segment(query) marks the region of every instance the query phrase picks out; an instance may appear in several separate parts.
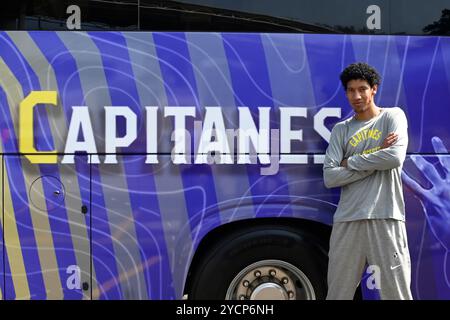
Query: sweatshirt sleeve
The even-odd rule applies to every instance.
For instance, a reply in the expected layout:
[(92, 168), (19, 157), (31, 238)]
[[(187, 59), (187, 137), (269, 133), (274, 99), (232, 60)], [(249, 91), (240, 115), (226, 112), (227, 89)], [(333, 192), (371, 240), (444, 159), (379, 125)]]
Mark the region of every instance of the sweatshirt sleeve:
[(327, 188), (341, 187), (343, 186), (362, 179), (370, 175), (374, 172), (373, 170), (367, 171), (359, 171), (351, 170), (345, 167), (341, 167), (340, 164), (343, 159), (344, 154), (343, 139), (340, 128), (336, 124), (331, 133), (330, 142), (325, 155), (323, 170), (324, 178), (324, 183)]
[(407, 119), (403, 110), (399, 108), (396, 108), (397, 110), (388, 115), (387, 119), (389, 122), (387, 127), (388, 131), (386, 135), (392, 132), (396, 132), (398, 135), (398, 141), (390, 147), (368, 154), (358, 155), (354, 155), (348, 158), (348, 168), (358, 171), (365, 170), (387, 170), (399, 167), (402, 165), (405, 159), (408, 144)]

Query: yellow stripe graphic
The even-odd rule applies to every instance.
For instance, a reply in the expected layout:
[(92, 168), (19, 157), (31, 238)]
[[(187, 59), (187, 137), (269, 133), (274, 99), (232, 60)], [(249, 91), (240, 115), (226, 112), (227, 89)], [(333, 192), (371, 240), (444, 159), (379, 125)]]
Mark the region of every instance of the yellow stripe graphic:
[[(2, 154), (3, 152), (2, 145), (0, 142), (0, 195), (4, 194), (3, 193), (3, 177), (2, 173), (3, 163), (3, 158)], [(0, 226), (2, 229), (2, 235), (3, 233), (3, 224), (4, 226), (3, 219), (3, 198), (2, 201), (0, 203)], [(0, 286), (1, 290), (0, 288), (0, 300), (3, 300), (3, 286)], [(1, 268), (2, 268), (3, 272), (5, 272), (3, 265)], [(1, 241), (3, 242), (3, 238)]]
[(26, 272), (24, 262), (18, 231), (10, 194), (10, 189), (6, 169), (5, 167), (3, 180), (4, 190), (4, 201), (5, 219), (4, 223), (5, 249), (7, 250), (10, 266), (11, 273), (16, 295), (16, 299), (29, 299), (30, 295), (29, 286)]
[[(39, 210), (28, 200), (30, 199), (29, 190), (31, 184), (40, 174), (37, 166), (31, 166), (27, 160), (21, 158), (22, 166), (24, 175), (27, 198), (23, 200), (22, 205), (28, 206), (30, 210), (32, 225), (27, 227), (32, 228), (35, 236), (43, 279), (47, 290), (47, 298), (52, 299), (61, 299), (62, 295), (61, 284), (51, 231), (47, 213)], [(18, 133), (18, 106), (23, 97), (23, 93), (20, 84), (3, 60), (0, 57), (0, 84), (6, 94), (15, 132)], [(6, 183), (8, 181), (5, 169), (5, 246), (9, 257), (14, 258), (20, 248), (20, 244), (10, 190)], [(11, 271), (16, 292), (17, 299), (28, 298), (30, 294), (27, 283), (26, 288), (22, 290), (21, 286), (23, 286), (22, 275), (26, 269), (20, 269), (23, 264), (23, 258), (21, 253), (21, 264), (17, 268), (11, 265)], [(43, 194), (42, 185), (40, 182), (36, 185), (38, 194)], [(10, 230), (17, 230), (12, 235), (11, 239), (9, 235)], [(16, 283), (14, 279), (18, 279), (20, 283)]]
[[(66, 209), (70, 231), (70, 235), (76, 260), (76, 264), (81, 270), (81, 282), (90, 282), (91, 277), (90, 270), (90, 255), (89, 228), (86, 224), (85, 216), (80, 211), (82, 205), (88, 205), (88, 203), (84, 203), (81, 198), (76, 169), (74, 165), (67, 165), (59, 164), (54, 166), (54, 172), (59, 173), (59, 177), (65, 189), (65, 196), (63, 205)], [(28, 33), (11, 31), (8, 34), (36, 74), (39, 80), (41, 90), (50, 91), (58, 91), (58, 96), (59, 94), (55, 71), (53, 67)], [(54, 144), (56, 150), (63, 151), (67, 134), (67, 130), (68, 120), (61, 104), (62, 96), (59, 96), (58, 104), (57, 108), (48, 108), (48, 120)], [(61, 290), (66, 287), (67, 277), (61, 276), (61, 284), (57, 287), (46, 286), (48, 290)], [(58, 261), (60, 270), (68, 268), (68, 261)], [(84, 299), (91, 299), (90, 290), (82, 291)], [(92, 273), (95, 280), (95, 269), (93, 268)], [(58, 63), (58, 59), (53, 62)], [(96, 287), (94, 282), (92, 287)], [(63, 58), (68, 55), (62, 55)], [(52, 217), (52, 211), (49, 216)]]

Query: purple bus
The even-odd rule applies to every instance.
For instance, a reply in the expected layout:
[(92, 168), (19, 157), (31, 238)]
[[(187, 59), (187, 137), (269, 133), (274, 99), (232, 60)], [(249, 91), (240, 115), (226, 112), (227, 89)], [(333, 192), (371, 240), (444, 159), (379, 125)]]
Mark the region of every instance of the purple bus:
[[(268, 299), (296, 300), (325, 298), (327, 289), (326, 278), (330, 228), (340, 195), (340, 188), (326, 189), (323, 182), (323, 161), (333, 125), (353, 115), (338, 76), (345, 66), (356, 61), (368, 62), (381, 72), (382, 79), (375, 103), (382, 107), (401, 107), (408, 119), (409, 147), (402, 171), (408, 236), (412, 267), (412, 290), (414, 299), (450, 299), (450, 156), (450, 108), (446, 107), (450, 91), (450, 37), (435, 35), (319, 34), (317, 30), (299, 33), (233, 32), (38, 31), (0, 31), (0, 181), (1, 199), (0, 294), (2, 299), (209, 299), (251, 300)], [(377, 298), (377, 292), (367, 286), (371, 273), (363, 272), (361, 286), (363, 298)]]

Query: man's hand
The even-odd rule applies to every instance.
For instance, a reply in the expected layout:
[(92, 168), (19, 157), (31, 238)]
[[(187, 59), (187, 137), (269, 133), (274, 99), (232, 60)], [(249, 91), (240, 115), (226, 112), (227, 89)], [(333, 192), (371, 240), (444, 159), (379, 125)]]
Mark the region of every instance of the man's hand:
[[(386, 138), (385, 138), (381, 147), (381, 149), (384, 149), (389, 147), (396, 143), (398, 139), (398, 134), (394, 132), (390, 132)], [(346, 158), (342, 160), (340, 164), (341, 167), (348, 167), (347, 160), (347, 158)]]
[(381, 149), (384, 149), (389, 147), (396, 143), (398, 139), (398, 134), (394, 133), (396, 132), (390, 132), (386, 138), (385, 138), (381, 147)]

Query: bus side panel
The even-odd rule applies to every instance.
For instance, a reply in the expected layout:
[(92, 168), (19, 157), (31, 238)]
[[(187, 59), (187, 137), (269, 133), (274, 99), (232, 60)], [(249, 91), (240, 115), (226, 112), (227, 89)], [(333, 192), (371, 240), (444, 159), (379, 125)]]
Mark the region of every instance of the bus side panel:
[[(3, 252), (4, 254), (4, 229), (3, 214), (4, 210), (3, 203), (3, 155), (0, 153), (0, 194), (1, 198), (0, 203), (0, 279), (4, 279), (5, 272), (4, 267), (5, 265)], [(0, 299), (3, 300), (4, 298), (4, 294), (5, 290), (4, 281), (0, 281), (1, 282), (0, 287)], [(1, 153), (1, 143), (0, 145), (0, 151)]]
[(4, 163), (5, 219), (5, 247), (9, 260), (11, 272), (6, 274), (6, 283), (13, 284), (6, 288), (6, 298), (11, 299), (90, 299), (90, 273), (89, 216), (87, 211), (82, 209), (82, 205), (89, 207), (89, 169), (86, 159), (76, 159), (75, 165), (40, 165), (32, 164), (23, 156), (6, 155)]
[[(325, 193), (323, 185), (311, 184), (304, 180), (308, 168), (282, 167), (283, 173), (291, 175), (292, 182), (287, 186), (294, 191), (286, 194), (286, 189), (277, 190), (277, 180), (275, 176), (264, 176), (254, 185), (248, 185), (246, 165), (234, 166), (227, 165), (214, 167), (214, 189), (206, 188), (207, 165), (186, 164), (173, 166), (170, 155), (158, 155), (159, 164), (145, 164), (146, 155), (117, 155), (117, 164), (92, 164), (93, 262), (102, 261), (101, 266), (96, 267), (96, 276), (93, 280), (99, 290), (93, 294), (93, 299), (166, 299), (181, 298), (189, 265), (202, 238), (216, 227), (230, 222), (247, 219), (278, 217), (300, 218), (330, 224), (335, 206), (328, 201), (319, 199), (318, 195)], [(220, 194), (220, 200), (209, 205), (207, 199), (211, 192)], [(320, 167), (309, 175), (320, 179), (322, 172)], [(261, 208), (265, 208), (265, 214), (260, 214)]]
[[(410, 117), (410, 126), (418, 129), (410, 132), (411, 138), (408, 152), (434, 152), (431, 143), (423, 143), (439, 133), (442, 139), (448, 140), (445, 117), (438, 117), (440, 109), (432, 107), (446, 101), (446, 72), (450, 63), (447, 53), (450, 49), (450, 40), (444, 37), (364, 36), (274, 34), (212, 34), (205, 33), (187, 34), (183, 37), (176, 33), (121, 33), (120, 42), (110, 40), (108, 33), (29, 32), (29, 36), (40, 56), (45, 55), (54, 71), (59, 86), (45, 89), (57, 90), (68, 120), (73, 106), (88, 105), (98, 152), (104, 152), (104, 105), (129, 106), (138, 116), (138, 139), (125, 151), (139, 153), (147, 152), (144, 133), (145, 106), (196, 106), (198, 119), (205, 106), (222, 106), (226, 125), (235, 127), (237, 122), (228, 122), (228, 113), (240, 106), (248, 106), (257, 120), (257, 107), (272, 106), (274, 112), (279, 107), (304, 107), (308, 109), (308, 117), (297, 119), (304, 132), (303, 141), (293, 141), (291, 151), (301, 153), (324, 153), (327, 142), (313, 127), (313, 116), (322, 108), (341, 108), (341, 118), (347, 117), (353, 112), (340, 91), (339, 75), (344, 63), (355, 61), (368, 61), (383, 73), (382, 85), (375, 101), (382, 106), (401, 106)], [(172, 144), (170, 138), (172, 118), (159, 116), (158, 152), (171, 152)], [(62, 151), (65, 144), (67, 126), (61, 126), (59, 134), (53, 137), (55, 147)], [(11, 72), (19, 65), (7, 54), (0, 63)], [(47, 68), (38, 68), (30, 57), (30, 62), (37, 72), (36, 76), (47, 81)], [(44, 146), (47, 132), (36, 126), (35, 138)], [(57, 109), (50, 108), (46, 115), (52, 123), (57, 114)], [(17, 32), (7, 32), (17, 45), (22, 41)], [(10, 96), (16, 92), (15, 82), (4, 88)], [(338, 119), (330, 117), (324, 121), (329, 130)], [(32, 78), (24, 71), (14, 76), (21, 79)], [(6, 43), (1, 50), (9, 54), (12, 49)], [(11, 146), (7, 152), (18, 152), (17, 146)], [(27, 91), (16, 100), (17, 104), (27, 95)], [(16, 117), (16, 107), (11, 107), (12, 117)], [(3, 128), (7, 126), (6, 119), (0, 119)], [(182, 51), (177, 51), (179, 44), (183, 43)], [(254, 62), (250, 57), (257, 56), (259, 60)], [(272, 127), (277, 126), (278, 121), (274, 119)], [(5, 72), (5, 79), (13, 78)], [(423, 125), (432, 121), (434, 126)], [(80, 52), (79, 47), (87, 48)]]
[[(177, 285), (178, 298), (181, 297), (183, 278), (182, 273), (173, 272), (176, 263), (183, 260), (176, 250), (177, 241), (190, 242), (190, 228), (185, 206), (185, 194), (190, 192), (183, 189), (177, 166), (170, 165), (170, 156), (160, 156), (158, 164), (145, 164), (145, 156), (118, 155), (118, 164), (108, 164), (92, 165), (93, 201), (93, 261), (102, 261), (102, 266), (97, 269), (97, 275), (94, 280), (99, 288), (99, 293), (93, 295), (93, 299), (175, 299), (175, 285)], [(200, 196), (198, 191), (194, 196)], [(180, 235), (187, 234), (187, 238)]]
[[(449, 209), (447, 183), (441, 178), (450, 168), (448, 158), (449, 138), (448, 121), (449, 109), (444, 107), (449, 95), (450, 37), (428, 37), (265, 34), (98, 33), (38, 32), (32, 33), (9, 32), (2, 39), (0, 69), (3, 79), (0, 96), (2, 138), (4, 157), (3, 187), (4, 191), (5, 283), (3, 298), (90, 298), (110, 299), (131, 298), (169, 299), (181, 297), (187, 269), (197, 246), (205, 235), (217, 226), (240, 219), (295, 217), (329, 224), (339, 199), (339, 188), (327, 190), (323, 185), (322, 159), (327, 145), (322, 126), (320, 135), (314, 120), (315, 114), (326, 108), (340, 108), (341, 119), (350, 116), (352, 111), (345, 98), (338, 76), (345, 64), (356, 60), (369, 62), (383, 73), (383, 83), (375, 101), (381, 106), (401, 106), (408, 118), (410, 141), (405, 169), (410, 178), (404, 177), (405, 199), (413, 273), (412, 289), (415, 298), (448, 298)], [(18, 104), (29, 94), (29, 90), (56, 90), (69, 122), (73, 106), (88, 106), (98, 152), (105, 152), (105, 106), (128, 106), (136, 113), (138, 121), (138, 138), (131, 146), (116, 151), (141, 154), (146, 152), (145, 133), (145, 106), (159, 106), (158, 125), (158, 164), (145, 164), (146, 157), (137, 155), (118, 156), (118, 164), (98, 164), (87, 166), (85, 159), (78, 159), (75, 165), (31, 165), (26, 158), (17, 156)], [(215, 164), (174, 165), (171, 159), (173, 119), (163, 116), (162, 108), (168, 105), (181, 107), (194, 106), (197, 111), (195, 120), (201, 120), (206, 106), (221, 106), (226, 127), (236, 129), (238, 125), (237, 106), (247, 106), (258, 124), (258, 107), (271, 106), (271, 128), (279, 128), (279, 107), (305, 107), (308, 117), (292, 120), (292, 130), (304, 130), (303, 141), (293, 141), (291, 152), (307, 157), (307, 162), (302, 164), (281, 164), (277, 175), (263, 175), (261, 165)], [(53, 138), (55, 148), (62, 153), (67, 131), (56, 110), (63, 110), (59, 108), (37, 108), (35, 137), (37, 148), (53, 149), (50, 142)], [(92, 271), (87, 262), (90, 220), (92, 218)], [(324, 122), (329, 130), (340, 117), (329, 117)], [(118, 136), (125, 135), (124, 121), (118, 121)], [(418, 164), (411, 153), (429, 155)], [(189, 116), (186, 124), (196, 140), (193, 122)], [(80, 208), (86, 204), (89, 209), (83, 217)], [(89, 277), (92, 273), (93, 285), (89, 291)], [(55, 131), (47, 131), (47, 120)], [(446, 147), (436, 147), (439, 139)], [(436, 167), (440, 176), (436, 175), (430, 165)], [(52, 81), (50, 69), (54, 69), (55, 77)]]
[[(404, 164), (403, 173), (404, 196), (406, 205), (408, 241), (412, 265), (412, 280), (411, 287), (415, 299), (441, 299), (446, 300), (450, 299), (450, 288), (448, 260), (448, 252), (450, 248), (450, 203), (449, 199), (450, 189), (448, 182), (448, 175), (450, 171), (450, 156), (448, 152), (437, 155), (414, 155), (408, 156)], [(446, 147), (450, 150), (450, 144), (445, 142)]]

